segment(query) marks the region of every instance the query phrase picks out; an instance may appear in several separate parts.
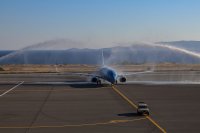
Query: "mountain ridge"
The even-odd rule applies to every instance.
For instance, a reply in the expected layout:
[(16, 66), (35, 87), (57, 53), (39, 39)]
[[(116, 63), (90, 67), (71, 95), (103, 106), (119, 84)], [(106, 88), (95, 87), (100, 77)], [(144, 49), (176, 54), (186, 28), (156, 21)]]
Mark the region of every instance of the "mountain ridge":
[[(164, 42), (154, 43), (160, 45), (151, 45), (143, 43), (133, 44), (129, 46), (118, 46), (107, 48), (103, 48), (104, 52), (105, 64), (135, 64), (156, 63), (161, 63), (165, 62), (174, 63), (186, 63), (193, 64), (200, 63), (200, 58), (183, 52), (163, 47), (161, 46), (166, 45), (173, 46), (195, 52), (200, 52), (200, 41), (175, 41), (171, 42)], [(9, 51), (0, 51), (0, 64), (101, 64), (102, 59), (101, 54), (102, 49), (76, 48), (72, 48), (64, 50), (33, 50)]]

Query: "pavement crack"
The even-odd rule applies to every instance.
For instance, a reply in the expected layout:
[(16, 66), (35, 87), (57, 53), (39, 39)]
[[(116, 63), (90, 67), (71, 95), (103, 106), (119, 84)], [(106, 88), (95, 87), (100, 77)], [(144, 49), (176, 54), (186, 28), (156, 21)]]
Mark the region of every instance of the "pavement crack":
[(26, 129), (25, 133), (28, 133), (35, 122), (39, 116), (42, 111), (43, 108), (48, 100), (48, 99), (50, 96), (54, 87), (55, 86), (52, 86), (48, 93), (47, 94), (47, 95), (39, 108), (39, 109), (36, 114), (31, 123), (30, 124), (29, 128)]

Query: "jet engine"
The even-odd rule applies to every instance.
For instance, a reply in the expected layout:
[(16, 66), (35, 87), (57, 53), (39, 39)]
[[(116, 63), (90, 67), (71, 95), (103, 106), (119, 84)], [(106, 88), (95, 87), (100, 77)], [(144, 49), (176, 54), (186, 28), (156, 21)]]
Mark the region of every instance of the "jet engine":
[(94, 76), (91, 80), (91, 82), (99, 84), (101, 84), (101, 80), (99, 78), (95, 77)]
[(126, 78), (122, 76), (119, 78), (120, 83), (121, 82), (126, 82)]
[(91, 82), (97, 82), (99, 79), (95, 77), (92, 77)]

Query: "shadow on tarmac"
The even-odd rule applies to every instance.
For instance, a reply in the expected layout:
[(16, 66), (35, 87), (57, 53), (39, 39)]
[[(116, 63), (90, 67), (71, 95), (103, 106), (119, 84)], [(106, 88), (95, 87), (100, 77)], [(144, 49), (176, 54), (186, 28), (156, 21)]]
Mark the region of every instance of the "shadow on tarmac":
[(111, 85), (105, 84), (98, 85), (96, 84), (71, 84), (68, 86), (75, 88), (99, 88), (104, 87), (108, 87)]
[(138, 116), (138, 114), (136, 113), (122, 113), (120, 114), (116, 114), (119, 116), (132, 117)]

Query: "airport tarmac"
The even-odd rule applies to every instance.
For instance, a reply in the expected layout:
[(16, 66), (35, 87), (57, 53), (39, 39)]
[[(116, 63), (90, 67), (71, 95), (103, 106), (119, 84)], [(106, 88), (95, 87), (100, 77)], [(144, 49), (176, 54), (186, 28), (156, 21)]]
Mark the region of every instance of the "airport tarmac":
[[(200, 111), (200, 85), (196, 84), (186, 85), (181, 84), (165, 85), (143, 84), (139, 84), (117, 85), (113, 86), (109, 85), (96, 86), (95, 84), (76, 84), (76, 82), (80, 82), (86, 81), (86, 79), (68, 76), (58, 75), (54, 76), (42, 74), (38, 75), (25, 75), (1, 75), (0, 92), (0, 132), (7, 133), (42, 133), (46, 132), (50, 133), (59, 132), (81, 132), (79, 133), (88, 132), (127, 132), (147, 132), (145, 133), (154, 132), (199, 132), (200, 128), (198, 125), (200, 125)], [(150, 111), (150, 117), (142, 116), (137, 116), (135, 104), (140, 101), (144, 101), (149, 105)], [(71, 84), (31, 84), (31, 82), (42, 81), (54, 82), (73, 81)]]

